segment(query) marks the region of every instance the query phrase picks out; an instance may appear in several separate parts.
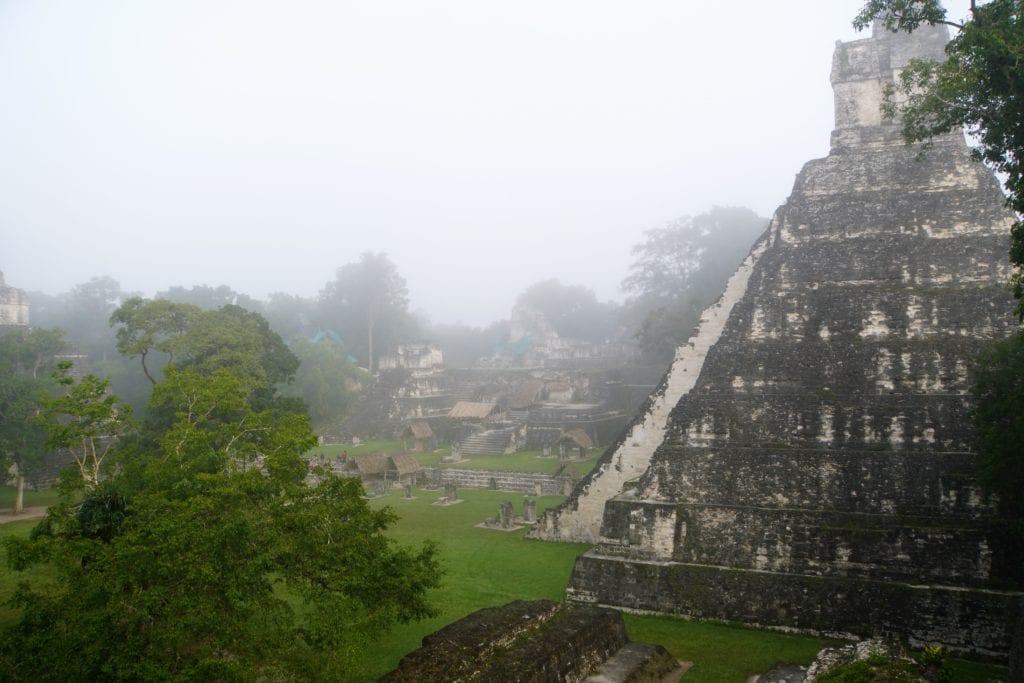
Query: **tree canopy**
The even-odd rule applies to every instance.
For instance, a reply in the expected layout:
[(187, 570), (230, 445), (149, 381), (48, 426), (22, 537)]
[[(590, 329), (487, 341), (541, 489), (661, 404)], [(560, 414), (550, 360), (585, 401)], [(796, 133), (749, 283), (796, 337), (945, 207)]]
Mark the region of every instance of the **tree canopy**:
[(0, 336), (0, 472), (6, 473), (14, 466), (16, 492), (15, 511), (20, 512), (22, 508), (22, 496), (26, 477), (32, 477), (48, 460), (47, 434), (39, 420), (43, 407), (44, 396), (55, 388), (50, 376), (54, 368), (55, 355), (65, 350), (66, 343), (60, 330), (34, 329), (11, 329)]
[(1020, 495), (1024, 482), (1024, 334), (1018, 333), (1010, 339), (998, 342), (980, 356), (974, 368), (972, 390), (975, 401), (975, 421), (979, 438), (979, 479), (986, 490), (999, 495), (1001, 512), (1007, 517), (1019, 520), (1024, 531), (1024, 498)]
[(611, 302), (600, 302), (592, 289), (583, 286), (562, 284), (558, 279), (548, 279), (529, 286), (517, 299), (517, 304), (528, 306), (543, 313), (547, 321), (560, 336), (598, 343), (604, 342), (616, 332), (618, 318), (618, 306)]
[(413, 320), (408, 311), (408, 292), (406, 281), (386, 254), (367, 252), (362, 254), (359, 261), (338, 268), (334, 281), (328, 282), (320, 294), (320, 306), (324, 329), (333, 329), (339, 333), (352, 353), (362, 361), (368, 370), (374, 371), (380, 351), (396, 345), (410, 336)]
[[(81, 448), (80, 464), (63, 478), (61, 499), (27, 540), (7, 539), (8, 561), (18, 571), (46, 563), (56, 577), (43, 588), (22, 585), (14, 599), (19, 619), (0, 636), (0, 669), (13, 681), (121, 680), (343, 680), (349, 659), (394, 623), (431, 615), (426, 590), (438, 584), (440, 572), (432, 545), (403, 549), (383, 534), (396, 517), (388, 510), (372, 510), (364, 500), (361, 481), (320, 470), (310, 473), (303, 455), (316, 442), (307, 415), (276, 395), (276, 382), (294, 372), (294, 357), (258, 315), (228, 306), (199, 313), (178, 336), (182, 346), (153, 387), (148, 412), (158, 418), (135, 424), (103, 379), (90, 375), (75, 379), (62, 364), (58, 376), (66, 390), (47, 405), (50, 444)], [(129, 306), (128, 313), (145, 311), (146, 303)], [(142, 340), (141, 325), (131, 339)]]
[[(975, 155), (1003, 176), (1009, 204), (1019, 218), (1013, 226), (1009, 255), (1011, 264), (1018, 268), (1012, 279), (1013, 294), (1020, 300), (1024, 294), (1024, 277), (1019, 269), (1024, 267), (1024, 224), (1020, 219), (1024, 211), (1024, 3), (1019, 0), (993, 0), (983, 3), (970, 1), (968, 18), (961, 22), (950, 20), (940, 0), (870, 0), (855, 18), (854, 26), (860, 30), (878, 18), (891, 31), (913, 31), (923, 24), (942, 24), (954, 28), (955, 34), (947, 46), (945, 62), (914, 59), (902, 70), (894, 86), (887, 90), (883, 111), (889, 118), (900, 117), (904, 138), (909, 142), (926, 141), (938, 134), (965, 129), (975, 142)], [(1017, 308), (1018, 315), (1024, 318), (1023, 299)]]
[(685, 216), (663, 227), (645, 231), (645, 240), (633, 247), (634, 262), (621, 286), (632, 295), (627, 307), (635, 322), (641, 347), (649, 358), (662, 362), (669, 362), (676, 347), (684, 342), (698, 321), (700, 313), (721, 294), (728, 279), (749, 251), (753, 242), (767, 228), (767, 219), (758, 216), (749, 209), (737, 207), (713, 207), (710, 211), (693, 217)]

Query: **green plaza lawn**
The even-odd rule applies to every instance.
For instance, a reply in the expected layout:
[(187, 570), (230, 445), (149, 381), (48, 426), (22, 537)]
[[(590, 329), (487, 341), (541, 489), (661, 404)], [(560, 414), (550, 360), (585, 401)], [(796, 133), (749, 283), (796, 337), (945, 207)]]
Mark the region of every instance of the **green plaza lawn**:
[[(505, 492), (459, 489), (458, 494), (464, 502), (450, 506), (433, 505), (441, 492), (416, 489), (414, 500), (406, 500), (400, 492), (370, 502), (375, 506), (388, 505), (401, 516), (390, 534), (402, 544), (417, 544), (428, 537), (437, 540), (446, 572), (442, 587), (432, 596), (442, 613), (433, 620), (398, 627), (368, 656), (352, 680), (372, 680), (395, 667), (403, 654), (417, 648), (423, 636), (481, 607), (497, 606), (516, 599), (564, 599), (566, 585), (576, 556), (587, 549), (586, 545), (553, 543), (525, 539), (526, 529), (510, 532), (476, 527), (484, 518), (497, 516), (500, 501), (511, 500), (517, 514), (522, 513), (522, 495)], [(632, 639), (663, 643), (677, 658), (695, 662), (685, 681), (743, 681), (748, 674), (768, 670), (777, 660), (809, 663), (821, 645), (818, 638), (771, 633), (724, 625), (692, 622), (666, 617), (629, 615), (625, 616)], [(562, 501), (562, 497), (538, 497), (538, 511)]]
[[(459, 463), (446, 464), (441, 462), (442, 458), (450, 454), (450, 448), (441, 448), (414, 454), (421, 467), (472, 469), (492, 471), (507, 471), (555, 474), (562, 464), (557, 457), (542, 457), (541, 450), (526, 450), (506, 455), (465, 455)], [(307, 453), (307, 457), (318, 457), (335, 458), (343, 452), (350, 456), (381, 452), (388, 454), (397, 454), (406, 452), (402, 442), (397, 440), (363, 442), (358, 445), (333, 444), (316, 447)], [(585, 460), (575, 461), (571, 464), (581, 476), (588, 473), (595, 465), (602, 452), (602, 449), (590, 449)]]
[[(442, 492), (416, 489), (410, 501), (400, 491), (369, 501), (373, 507), (390, 506), (400, 517), (388, 534), (401, 544), (418, 545), (428, 538), (437, 542), (445, 573), (442, 584), (430, 597), (441, 612), (436, 618), (398, 626), (363, 657), (351, 673), (350, 681), (373, 681), (396, 666), (402, 656), (418, 647), (422, 637), (480, 608), (498, 606), (517, 599), (563, 599), (575, 557), (587, 549), (586, 545), (551, 543), (525, 539), (526, 530), (502, 531), (476, 527), (484, 518), (496, 516), (500, 502), (510, 499), (517, 514), (522, 512), (522, 495), (509, 492), (459, 489), (458, 495), (464, 502), (449, 506), (433, 505)], [(823, 643), (817, 638), (754, 630), (737, 626), (684, 620), (670, 617), (626, 614), (625, 618), (631, 639), (662, 644), (679, 660), (695, 662), (683, 680), (689, 683), (709, 682), (740, 683), (751, 673), (766, 671), (778, 661), (808, 664)], [(51, 577), (44, 571), (27, 578), (7, 571), (3, 548), (0, 544), (0, 628), (10, 625), (18, 615), (6, 604), (19, 580), (45, 581)], [(954, 662), (955, 681), (978, 682), (1005, 679), (1006, 669), (964, 662)], [(27, 536), (36, 521), (18, 521), (0, 525), (0, 540), (9, 536)], [(538, 512), (562, 501), (562, 497), (538, 497)], [(0, 507), (13, 503), (13, 494), (0, 488)], [(45, 492), (40, 501), (54, 494)]]

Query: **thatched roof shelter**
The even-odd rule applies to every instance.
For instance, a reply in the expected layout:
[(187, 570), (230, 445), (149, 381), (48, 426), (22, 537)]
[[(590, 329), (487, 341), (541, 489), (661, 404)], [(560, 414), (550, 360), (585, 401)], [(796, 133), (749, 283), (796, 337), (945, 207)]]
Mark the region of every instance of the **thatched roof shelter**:
[(577, 428), (569, 430), (563, 432), (555, 442), (557, 444), (574, 445), (584, 449), (590, 449), (594, 447), (593, 441), (587, 433), (581, 429)]
[(508, 408), (512, 410), (524, 410), (539, 401), (545, 385), (544, 380), (533, 379), (523, 381), (517, 385), (509, 397), (508, 404)]
[(455, 404), (447, 416), (451, 419), (474, 419), (483, 420), (490, 416), (495, 410), (497, 404), (489, 402), (480, 402), (460, 401)]
[(392, 466), (390, 470), (397, 473), (400, 477), (407, 475), (414, 474), (420, 471), (420, 465), (414, 456), (410, 454), (398, 454), (391, 456)]
[(430, 425), (424, 421), (415, 421), (406, 426), (402, 433), (401, 438), (406, 439), (410, 438), (418, 440), (424, 440), (432, 438), (434, 435)]
[(381, 452), (368, 454), (352, 456), (351, 461), (358, 472), (360, 476), (379, 476), (384, 474), (389, 464), (389, 459), (387, 455)]

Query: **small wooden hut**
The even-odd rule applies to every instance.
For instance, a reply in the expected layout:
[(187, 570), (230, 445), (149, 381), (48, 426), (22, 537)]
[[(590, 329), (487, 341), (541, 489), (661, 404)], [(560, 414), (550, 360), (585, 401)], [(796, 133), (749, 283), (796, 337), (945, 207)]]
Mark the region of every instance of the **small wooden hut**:
[(420, 469), (419, 463), (413, 455), (409, 454), (399, 454), (390, 456), (390, 462), (386, 471), (386, 478), (388, 482), (392, 484), (396, 482), (402, 485), (411, 484), (415, 485), (416, 481), (416, 476)]
[[(406, 426), (401, 435), (403, 446), (406, 451), (421, 452), (426, 448), (428, 443), (434, 436), (433, 432), (429, 424), (424, 421), (415, 421)], [(412, 441), (412, 447), (408, 444)]]
[(558, 437), (554, 444), (557, 447), (560, 460), (564, 461), (581, 460), (586, 459), (588, 450), (594, 447), (593, 441), (587, 433), (581, 429), (577, 428), (565, 431)]

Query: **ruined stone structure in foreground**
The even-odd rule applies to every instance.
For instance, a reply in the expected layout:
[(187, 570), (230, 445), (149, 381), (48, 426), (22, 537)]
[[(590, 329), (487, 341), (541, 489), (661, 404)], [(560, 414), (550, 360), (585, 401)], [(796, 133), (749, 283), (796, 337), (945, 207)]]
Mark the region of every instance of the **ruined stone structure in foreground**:
[(925, 154), (902, 143), (897, 124), (881, 121), (878, 109), (883, 85), (912, 56), (943, 58), (945, 29), (925, 27), (913, 34), (890, 34), (877, 27), (870, 39), (837, 44), (832, 73), (837, 118), (830, 154), (803, 167), (792, 191), (718, 305), (719, 321), (710, 310), (698, 332), (642, 415), (561, 510), (542, 518), (537, 537), (589, 541), (596, 532), (597, 546), (578, 560), (567, 592), (574, 601), (820, 632), (904, 637), (912, 643), (941, 643), (953, 649), (1002, 656), (1008, 651), (1022, 595), (1006, 588), (1020, 572), (974, 478), (974, 436), (969, 414), (968, 368), (978, 349), (1016, 328), (1006, 283), (1009, 216), (995, 177), (970, 157), (960, 134), (941, 137)]

